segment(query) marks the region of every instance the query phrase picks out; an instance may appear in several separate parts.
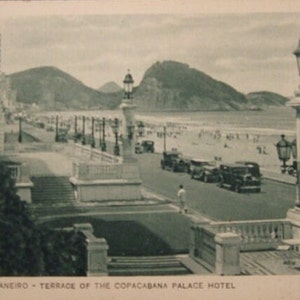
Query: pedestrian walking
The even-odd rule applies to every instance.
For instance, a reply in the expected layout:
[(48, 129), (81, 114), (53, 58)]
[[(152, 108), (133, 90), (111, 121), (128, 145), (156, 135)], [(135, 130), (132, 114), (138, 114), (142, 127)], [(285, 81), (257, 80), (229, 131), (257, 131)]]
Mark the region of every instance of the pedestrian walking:
[(180, 185), (179, 188), (177, 195), (179, 203), (180, 211), (178, 212), (183, 213), (187, 213), (186, 196), (186, 191), (183, 186), (184, 185)]

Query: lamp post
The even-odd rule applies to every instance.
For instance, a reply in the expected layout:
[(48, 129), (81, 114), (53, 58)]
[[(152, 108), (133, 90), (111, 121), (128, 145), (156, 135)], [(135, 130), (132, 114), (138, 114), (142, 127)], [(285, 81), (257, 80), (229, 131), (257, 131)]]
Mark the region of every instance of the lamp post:
[(92, 118), (92, 126), (91, 124), (92, 128), (92, 134), (91, 132), (92, 137), (91, 146), (93, 148), (95, 148), (95, 139), (94, 134), (95, 120), (93, 116)]
[(19, 113), (19, 127), (18, 142), (21, 143), (22, 143), (22, 120), (23, 118), (22, 113)]
[(56, 115), (55, 128), (55, 142), (58, 142), (59, 138), (59, 134), (58, 129), (59, 123), (58, 125), (59, 121), (59, 117), (60, 116)]
[(164, 126), (163, 129), (163, 134), (164, 142), (163, 147), (165, 153), (166, 151), (166, 126)]
[(105, 133), (105, 118), (103, 118), (102, 123), (102, 141), (101, 150), (104, 152), (106, 152), (106, 148)]
[(136, 105), (133, 100), (133, 83), (134, 83), (132, 75), (128, 72), (123, 80), (124, 86), (124, 96), (120, 107), (122, 110), (123, 117), (122, 120), (122, 151), (123, 161), (126, 163), (136, 163), (135, 150), (135, 137), (134, 133), (135, 123), (135, 113)]
[(85, 130), (85, 116), (83, 116), (82, 119), (82, 145), (86, 145)]
[(75, 115), (74, 128), (74, 141), (76, 144), (77, 140), (78, 133), (77, 130), (77, 115)]
[(117, 118), (115, 118), (114, 123), (110, 126), (112, 126), (113, 133), (115, 134), (115, 142), (114, 151), (114, 155), (119, 156), (120, 154), (120, 150), (118, 142), (119, 126), (119, 122)]
[[(294, 154), (296, 154), (296, 161), (297, 169), (296, 167), (297, 178), (296, 199), (295, 206), (298, 210), (300, 207), (300, 201), (299, 197), (300, 193), (299, 194), (300, 188), (300, 163), (299, 156), (297, 156), (297, 153), (299, 153), (300, 145), (300, 86), (298, 86), (298, 90), (296, 91), (295, 92), (295, 96), (292, 100), (287, 103), (288, 106), (293, 107), (296, 111), (296, 142), (294, 148)], [(293, 53), (296, 57), (298, 68), (298, 73), (300, 76), (300, 39), (299, 42), (298, 47)]]
[(138, 130), (139, 137), (142, 138), (142, 135), (143, 137), (145, 127), (143, 122), (141, 121), (139, 121), (137, 126)]
[(99, 138), (99, 148), (102, 149), (102, 121), (99, 119), (97, 119), (98, 121)]
[(286, 140), (284, 134), (281, 135), (281, 140), (276, 144), (277, 152), (279, 160), (283, 162), (282, 166), (281, 167), (281, 172), (284, 173), (286, 172), (286, 168), (287, 168), (286, 162), (290, 159), (291, 153), (291, 143)]

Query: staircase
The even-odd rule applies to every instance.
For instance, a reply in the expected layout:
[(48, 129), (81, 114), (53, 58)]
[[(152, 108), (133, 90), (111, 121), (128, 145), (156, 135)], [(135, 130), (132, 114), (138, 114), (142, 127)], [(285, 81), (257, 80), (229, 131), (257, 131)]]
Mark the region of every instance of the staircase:
[(47, 205), (47, 206), (55, 204), (56, 205), (65, 205), (69, 204), (75, 200), (73, 189), (69, 181), (69, 177), (65, 176), (58, 176), (40, 175), (30, 177), (32, 182), (33, 182), (34, 186), (32, 189), (32, 203), (35, 204)]
[(152, 256), (150, 257), (113, 257), (108, 265), (108, 270), (109, 276), (152, 276), (175, 275), (187, 275), (193, 273), (188, 269), (174, 256)]

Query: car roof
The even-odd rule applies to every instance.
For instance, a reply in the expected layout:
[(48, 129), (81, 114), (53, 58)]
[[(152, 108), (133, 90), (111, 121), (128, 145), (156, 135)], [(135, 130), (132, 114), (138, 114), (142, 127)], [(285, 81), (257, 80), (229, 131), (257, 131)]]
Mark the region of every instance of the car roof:
[(247, 166), (245, 165), (243, 165), (239, 163), (230, 163), (226, 164), (221, 164), (221, 166), (234, 167), (239, 167), (239, 168), (243, 167), (247, 168)]
[(249, 164), (258, 165), (258, 163), (257, 162), (249, 161), (236, 161), (235, 164)]
[(144, 140), (141, 142), (146, 143), (154, 143), (154, 141), (150, 140)]
[(215, 160), (211, 159), (199, 158), (193, 158), (192, 157), (191, 162), (195, 161), (193, 162), (212, 162)]
[(164, 151), (163, 153), (168, 155), (173, 154), (183, 154), (181, 152), (177, 151)]

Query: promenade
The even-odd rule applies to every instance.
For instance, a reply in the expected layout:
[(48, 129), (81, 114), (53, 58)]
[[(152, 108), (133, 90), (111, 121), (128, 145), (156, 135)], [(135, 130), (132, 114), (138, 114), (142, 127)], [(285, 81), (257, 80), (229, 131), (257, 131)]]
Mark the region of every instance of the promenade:
[[(215, 140), (209, 134), (199, 139), (194, 132), (187, 134), (175, 135), (166, 138), (168, 150), (174, 148), (183, 153), (184, 156), (192, 158), (205, 158), (213, 160), (215, 156), (222, 159), (217, 163), (226, 162), (230, 163), (239, 160), (243, 160), (254, 161), (260, 164), (262, 173), (264, 178), (289, 184), (296, 184), (296, 178), (290, 175), (281, 173), (280, 164), (274, 144), (276, 140), (277, 136), (270, 136), (259, 143), (253, 142), (253, 139), (248, 140), (244, 137), (231, 141), (228, 148), (223, 147), (223, 140)], [(50, 144), (54, 143), (55, 137), (55, 132), (49, 132), (43, 129), (34, 127), (25, 123), (23, 126), (23, 131), (43, 143)], [(64, 156), (60, 156), (60, 153), (43, 155), (45, 164), (51, 169), (55, 169), (55, 164), (59, 164), (58, 172), (66, 173), (70, 171), (70, 163), (67, 162)], [(152, 139), (155, 143), (155, 152), (162, 153), (163, 149), (163, 137), (157, 137), (154, 133), (150, 133), (141, 139)], [(113, 136), (106, 137), (107, 151), (112, 153), (114, 143)], [(8, 126), (7, 131), (17, 134), (18, 130), (17, 124)], [(256, 147), (265, 147), (265, 154), (259, 152)], [(38, 157), (34, 154), (28, 153), (27, 156)], [(95, 144), (99, 144), (98, 139)], [(68, 142), (73, 144), (73, 141)]]
[[(98, 228), (97, 224), (110, 224), (110, 228), (126, 222), (135, 226), (132, 230), (138, 226), (145, 237), (149, 238), (149, 232), (151, 232), (151, 237), (155, 239), (159, 238), (156, 243), (159, 246), (152, 248), (145, 248), (149, 255), (157, 255), (162, 248), (167, 253), (179, 254), (180, 253), (187, 253), (189, 245), (189, 225), (191, 221), (200, 222), (211, 221), (196, 211), (191, 211), (186, 215), (178, 214), (178, 208), (176, 204), (169, 201), (154, 191), (149, 191), (143, 187), (142, 193), (144, 198), (143, 201), (134, 201), (128, 202), (116, 201), (86, 205), (81, 207), (75, 207), (71, 209), (53, 206), (44, 213), (40, 211), (40, 221), (63, 226), (67, 226), (74, 222), (92, 220), (96, 228), (96, 232), (101, 232), (102, 225)], [(30, 163), (31, 174), (36, 175), (58, 175), (69, 176), (72, 172), (72, 157), (66, 156), (63, 152), (59, 150), (65, 144), (55, 144), (57, 151), (25, 152), (18, 155), (19, 160)], [(286, 274), (290, 275), (299, 273), (298, 269), (283, 263), (286, 258), (283, 253), (276, 251), (268, 251), (263, 253), (259, 252), (247, 253), (241, 254), (241, 266), (245, 274), (254, 275), (265, 275)], [(266, 166), (262, 168), (263, 177), (268, 179), (295, 185), (295, 177), (285, 174), (281, 174), (280, 168), (271, 168)], [(42, 142), (45, 143), (53, 144), (54, 137), (54, 133), (50, 132), (30, 126), (24, 126), (23, 131), (37, 138)], [(115, 241), (117, 236), (113, 230), (109, 236), (110, 244), (116, 255), (118, 255), (118, 245)], [(159, 139), (156, 143), (156, 152), (162, 151)], [(129, 254), (137, 255), (130, 246), (127, 250)], [(108, 141), (108, 149), (112, 149), (113, 141)], [(136, 242), (135, 234), (132, 237), (132, 243)], [(297, 254), (293, 259), (298, 262), (299, 258)], [(249, 160), (254, 159), (256, 157), (249, 157)], [(13, 126), (10, 131), (14, 131)]]

